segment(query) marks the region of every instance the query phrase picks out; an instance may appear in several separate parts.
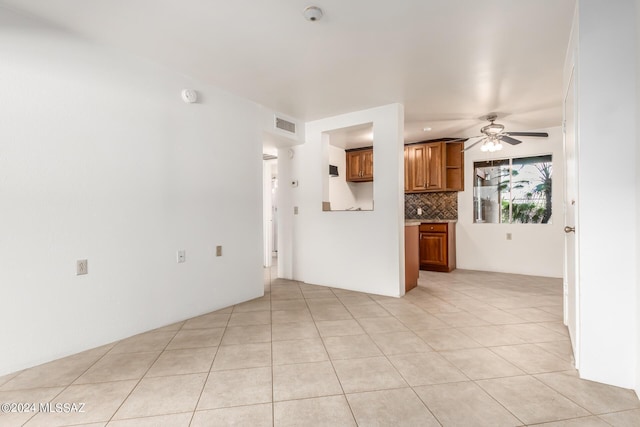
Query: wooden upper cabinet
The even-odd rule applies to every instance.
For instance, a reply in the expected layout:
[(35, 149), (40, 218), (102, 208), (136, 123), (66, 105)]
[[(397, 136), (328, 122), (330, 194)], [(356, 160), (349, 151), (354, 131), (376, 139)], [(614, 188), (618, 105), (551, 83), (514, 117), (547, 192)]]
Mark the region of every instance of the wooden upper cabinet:
[(443, 177), (444, 173), (443, 152), (443, 143), (431, 143), (426, 144), (427, 152), (427, 159), (426, 157), (427, 165), (425, 170), (426, 174), (426, 190), (440, 190), (444, 189)]
[(346, 180), (349, 181), (359, 181), (360, 177), (361, 167), (361, 160), (362, 158), (358, 152), (346, 152), (346, 171), (347, 169)]
[(362, 151), (362, 178), (367, 181), (373, 181), (373, 149), (370, 149)]
[(428, 190), (427, 176), (428, 177), (427, 171), (428, 163), (428, 151), (426, 145), (417, 145), (410, 148), (412, 153), (411, 158), (411, 169), (410, 173), (411, 183), (410, 187), (412, 191)]
[(447, 143), (445, 148), (446, 152), (445, 162), (446, 168), (446, 177), (445, 175), (447, 189), (458, 191), (464, 191), (464, 152), (462, 151), (464, 148), (464, 142), (453, 142), (451, 143)]
[(410, 170), (409, 166), (410, 162), (410, 147), (406, 146), (404, 148), (404, 191), (409, 193), (410, 189)]
[(346, 180), (350, 182), (362, 182), (373, 181), (373, 148), (368, 149), (351, 151), (346, 151)]
[(447, 191), (445, 190), (459, 191), (463, 189), (462, 180), (463, 162), (462, 143), (429, 142), (409, 145), (405, 147), (405, 192)]

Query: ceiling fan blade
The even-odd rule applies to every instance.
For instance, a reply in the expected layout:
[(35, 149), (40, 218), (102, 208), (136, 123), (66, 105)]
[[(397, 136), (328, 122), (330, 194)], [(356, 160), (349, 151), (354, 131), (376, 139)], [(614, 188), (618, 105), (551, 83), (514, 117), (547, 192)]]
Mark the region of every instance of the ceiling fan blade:
[(505, 132), (506, 135), (515, 136), (520, 136), (539, 137), (549, 137), (548, 133), (544, 132)]
[(443, 142), (447, 143), (452, 142), (466, 141), (470, 139), (482, 137), (482, 135), (475, 135), (477, 136), (466, 137), (451, 139), (447, 139)]
[(467, 147), (462, 150), (463, 152), (468, 150), (472, 148), (481, 142), (484, 141), (485, 138), (480, 138), (482, 139), (479, 139), (475, 142), (469, 146)]
[(502, 135), (501, 137), (500, 135), (500, 140), (503, 141), (512, 145), (516, 145), (521, 143), (522, 141), (516, 139), (506, 135)]

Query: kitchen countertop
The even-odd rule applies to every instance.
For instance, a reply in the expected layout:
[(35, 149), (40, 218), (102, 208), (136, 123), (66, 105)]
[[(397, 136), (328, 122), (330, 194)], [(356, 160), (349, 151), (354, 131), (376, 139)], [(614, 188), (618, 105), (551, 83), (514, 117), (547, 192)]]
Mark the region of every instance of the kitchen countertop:
[(422, 223), (456, 223), (457, 221), (458, 220), (444, 219), (407, 219), (409, 218), (405, 219), (405, 224), (406, 226), (413, 225), (418, 225)]

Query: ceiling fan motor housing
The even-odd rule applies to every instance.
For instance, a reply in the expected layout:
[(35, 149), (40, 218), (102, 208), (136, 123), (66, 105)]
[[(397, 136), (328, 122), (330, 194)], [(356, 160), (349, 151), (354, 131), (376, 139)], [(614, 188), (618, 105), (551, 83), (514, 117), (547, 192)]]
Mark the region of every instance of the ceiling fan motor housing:
[(495, 124), (492, 119), (490, 124), (486, 126), (484, 126), (481, 130), (482, 133), (488, 136), (495, 136), (503, 132), (504, 130), (504, 126), (500, 124)]

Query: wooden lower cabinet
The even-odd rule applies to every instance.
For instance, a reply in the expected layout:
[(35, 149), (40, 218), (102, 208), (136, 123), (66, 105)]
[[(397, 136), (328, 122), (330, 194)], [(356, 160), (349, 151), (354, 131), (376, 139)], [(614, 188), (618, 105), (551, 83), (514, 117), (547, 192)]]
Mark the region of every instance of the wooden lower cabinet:
[(419, 228), (419, 241), (420, 269), (431, 271), (449, 272), (456, 268), (455, 233), (455, 222), (448, 222), (446, 223), (422, 223)]
[(417, 286), (419, 275), (419, 226), (417, 223), (414, 225), (405, 225), (405, 293)]

